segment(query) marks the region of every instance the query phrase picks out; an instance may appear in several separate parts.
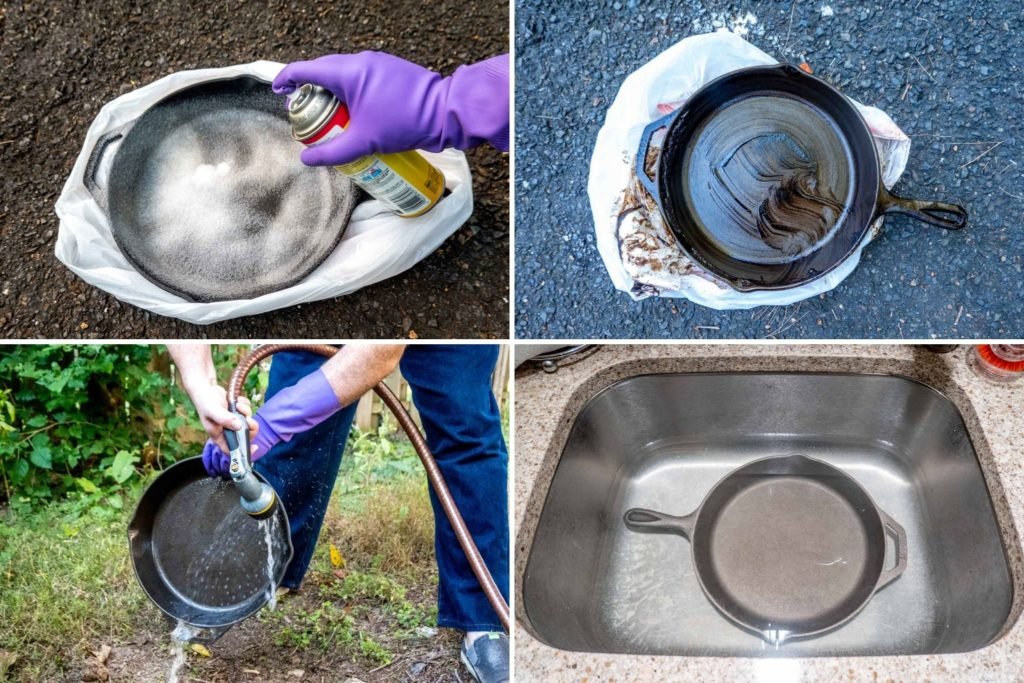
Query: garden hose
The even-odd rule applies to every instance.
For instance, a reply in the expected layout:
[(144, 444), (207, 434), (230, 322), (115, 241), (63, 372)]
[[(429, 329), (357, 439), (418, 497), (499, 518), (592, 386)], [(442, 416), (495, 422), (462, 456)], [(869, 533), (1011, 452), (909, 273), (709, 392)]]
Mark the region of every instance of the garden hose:
[[(492, 577), (473, 539), (444, 479), (443, 475), (424, 438), (412, 417), (392, 391), (382, 381), (373, 388), (375, 392), (394, 415), (411, 442), (425, 469), (428, 480), (456, 535), (458, 541), (476, 578), (506, 631), (510, 633), (510, 614), (509, 607)], [(241, 360), (231, 376), (228, 386), (228, 396), (229, 408), (234, 411), (248, 373), (261, 361), (279, 351), (307, 351), (331, 358), (339, 349), (326, 344), (296, 343), (292, 344), (269, 344), (258, 347)]]

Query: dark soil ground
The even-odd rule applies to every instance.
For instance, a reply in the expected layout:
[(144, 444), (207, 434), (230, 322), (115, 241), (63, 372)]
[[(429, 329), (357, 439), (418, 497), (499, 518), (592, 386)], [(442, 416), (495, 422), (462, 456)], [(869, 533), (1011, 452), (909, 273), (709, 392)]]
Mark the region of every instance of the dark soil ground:
[[(720, 0), (603, 0), (599, 2), (520, 0), (516, 7), (516, 333), (519, 338), (947, 338), (1013, 338), (1024, 336), (1024, 171), (1022, 119), (1024, 108), (1024, 34), (1020, 30), (1024, 7), (1018, 0), (866, 0), (750, 0), (743, 2)], [(793, 306), (719, 312), (681, 300), (653, 298), (637, 303), (613, 287), (597, 250), (586, 187), (592, 149), (606, 112), (625, 77), (677, 41), (724, 25), (748, 30), (745, 38), (780, 61), (804, 62), (847, 95), (887, 111), (913, 141), (907, 170), (894, 191), (903, 196), (961, 202), (970, 212), (970, 225), (960, 233), (949, 233), (898, 215), (887, 219), (884, 234), (866, 249), (857, 270), (834, 291)]]
[(0, 336), (7, 338), (505, 338), (508, 334), (509, 289), (508, 158), (489, 147), (468, 152), (474, 179), (474, 216), (438, 250), (408, 272), (348, 296), (205, 326), (157, 316), (123, 303), (78, 279), (52, 255), (59, 223), (52, 207), (76, 159), (87, 129), (100, 107), (115, 97), (175, 71), (248, 62), (263, 59), (287, 62), (332, 53), (373, 49), (386, 51), (448, 74), (458, 66), (508, 51), (508, 1), (468, 3), (445, 0), (428, 4), (385, 0), (251, 3), (247, 0), (209, 3), (174, 1), (154, 3), (90, 2), (66, 1), (47, 3), (4, 2), (0, 10), (0, 81), (0, 308)]
[[(280, 637), (290, 624), (302, 624), (304, 638), (310, 629), (307, 616), (322, 608), (316, 589), (306, 590), (280, 599), (276, 613), (265, 613), (240, 623), (208, 647), (209, 658), (186, 645), (186, 663), (179, 672), (179, 683), (234, 683), (244, 681), (255, 683), (408, 683), (468, 683), (473, 677), (458, 659), (462, 633), (449, 629), (430, 629), (421, 637), (395, 638), (388, 633), (389, 626), (379, 610), (363, 610), (358, 622), (364, 634), (369, 634), (392, 654), (390, 663), (382, 663), (362, 656), (356, 651), (345, 656), (340, 646), (326, 646), (322, 643), (306, 646), (298, 645), (298, 635)], [(167, 625), (167, 629), (141, 629), (130, 639), (116, 639), (102, 665), (96, 658), (97, 646), (82, 644), (80, 666), (63, 678), (63, 683), (75, 683), (100, 679), (106, 674), (113, 683), (155, 683), (166, 679), (175, 654)], [(159, 624), (162, 620), (156, 609), (147, 605), (148, 624)]]

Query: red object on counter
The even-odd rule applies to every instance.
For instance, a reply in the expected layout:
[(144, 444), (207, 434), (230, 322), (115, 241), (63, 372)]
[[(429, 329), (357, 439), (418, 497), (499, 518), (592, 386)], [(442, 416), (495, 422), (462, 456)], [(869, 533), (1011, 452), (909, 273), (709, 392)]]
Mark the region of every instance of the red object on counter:
[(975, 347), (969, 359), (972, 368), (979, 374), (985, 378), (1004, 382), (1018, 380), (1024, 373), (1024, 345), (1015, 345), (1003, 344), (993, 345), (983, 344)]

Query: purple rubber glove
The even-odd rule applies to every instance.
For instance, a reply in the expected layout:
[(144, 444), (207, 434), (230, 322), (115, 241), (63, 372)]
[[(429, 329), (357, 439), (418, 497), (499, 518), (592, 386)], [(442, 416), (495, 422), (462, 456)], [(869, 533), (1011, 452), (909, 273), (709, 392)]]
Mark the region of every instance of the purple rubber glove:
[(445, 78), (425, 68), (389, 54), (367, 51), (355, 54), (325, 56), (311, 61), (295, 62), (285, 67), (273, 81), (273, 91), (278, 94), (289, 94), (303, 83), (312, 83), (328, 89), (349, 108), (350, 122), (344, 133), (327, 142), (308, 148), (302, 152), (302, 161), (308, 165), (340, 165), (373, 153), (387, 153), (419, 149), (436, 152), (451, 147), (466, 149), (486, 142), (503, 151), (509, 151), (509, 58), (506, 54), (472, 65), (459, 67), (452, 76)]
[[(313, 428), (341, 409), (338, 399), (323, 373), (318, 369), (295, 384), (278, 392), (259, 409), (253, 418), (258, 423), (258, 432), (252, 440), (253, 451), (252, 458), (254, 462), (269, 452), (271, 448), (281, 441), (287, 442), (295, 435)], [(205, 469), (211, 477), (229, 478), (230, 456), (222, 451), (212, 440), (208, 440), (204, 447), (202, 456)]]

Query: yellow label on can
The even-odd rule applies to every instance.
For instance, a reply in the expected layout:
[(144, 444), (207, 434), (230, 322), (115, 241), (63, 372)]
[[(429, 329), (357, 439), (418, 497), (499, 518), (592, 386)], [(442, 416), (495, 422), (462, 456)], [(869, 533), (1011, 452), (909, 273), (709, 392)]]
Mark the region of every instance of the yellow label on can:
[(421, 215), (434, 206), (441, 197), (444, 187), (444, 176), (417, 151), (374, 155), (361, 158), (353, 162), (335, 167), (400, 217), (411, 217)]
[[(444, 178), (441, 172), (416, 151), (371, 155), (335, 167), (400, 217), (413, 217), (425, 213), (439, 201), (444, 189)], [(294, 98), (289, 97), (289, 118), (292, 124), (292, 133), (295, 138), (310, 146), (323, 144), (343, 134), (349, 120), (347, 107), (320, 86), (305, 83)]]

